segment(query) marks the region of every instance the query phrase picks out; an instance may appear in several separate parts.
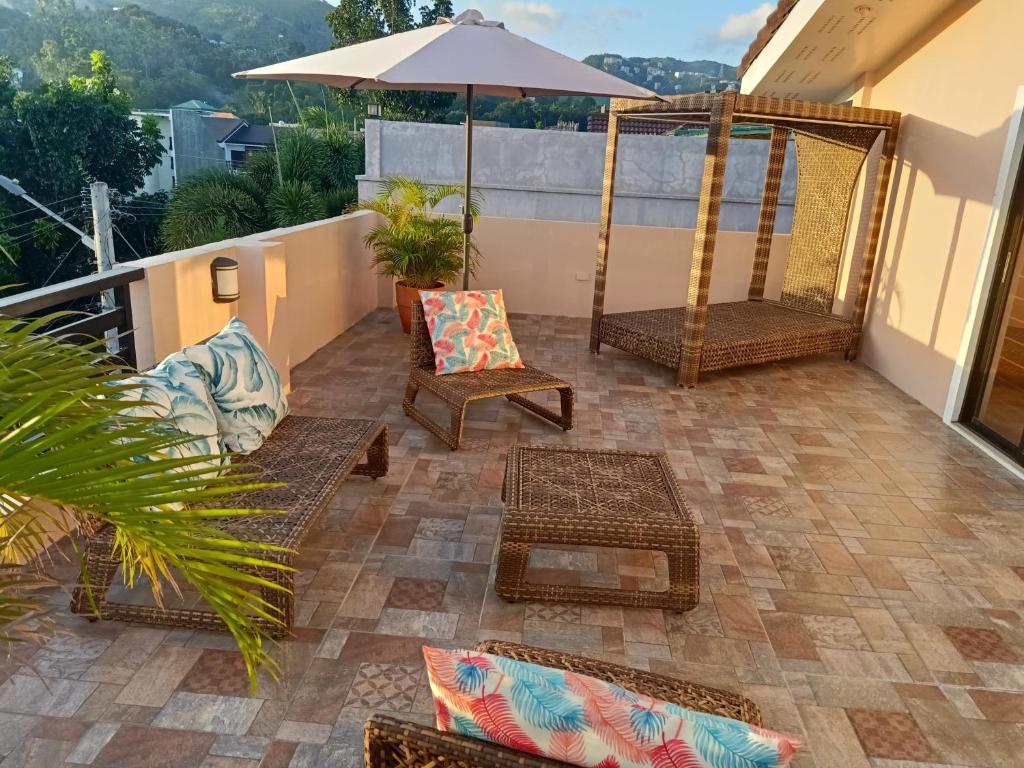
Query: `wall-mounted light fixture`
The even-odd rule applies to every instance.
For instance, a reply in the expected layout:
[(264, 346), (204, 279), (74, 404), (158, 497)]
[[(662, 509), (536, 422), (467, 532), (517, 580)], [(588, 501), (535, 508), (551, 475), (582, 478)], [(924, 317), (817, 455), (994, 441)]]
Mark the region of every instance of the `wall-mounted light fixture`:
[(371, 101), (367, 105), (367, 119), (379, 119), (381, 114), (381, 107), (379, 103)]
[(238, 264), (235, 260), (218, 255), (211, 263), (211, 268), (213, 299), (215, 303), (229, 303), (239, 300)]

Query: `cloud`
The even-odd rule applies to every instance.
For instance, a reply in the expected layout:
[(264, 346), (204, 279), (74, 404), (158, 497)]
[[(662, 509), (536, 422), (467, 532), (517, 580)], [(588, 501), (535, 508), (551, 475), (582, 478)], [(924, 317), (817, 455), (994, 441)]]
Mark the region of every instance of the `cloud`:
[(622, 20), (635, 18), (639, 16), (639, 11), (634, 8), (622, 5), (603, 5), (591, 9), (590, 15), (598, 19), (615, 20)]
[(718, 40), (725, 43), (732, 43), (745, 42), (753, 38), (763, 26), (768, 16), (772, 11), (774, 6), (770, 2), (765, 2), (748, 12), (729, 15), (718, 31)]
[(500, 7), (500, 14), (496, 18), (505, 22), (512, 31), (533, 34), (543, 34), (556, 31), (562, 24), (564, 14), (550, 4), (542, 2), (503, 2)]

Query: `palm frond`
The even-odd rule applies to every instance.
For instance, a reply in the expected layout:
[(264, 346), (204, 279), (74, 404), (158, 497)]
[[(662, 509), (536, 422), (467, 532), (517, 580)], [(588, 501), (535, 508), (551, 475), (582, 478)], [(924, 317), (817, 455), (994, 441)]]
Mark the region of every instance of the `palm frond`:
[(53, 529), (75, 539), (74, 514), (86, 517), (92, 526), (111, 525), (125, 581), (130, 585), (146, 580), (159, 603), (165, 584), (176, 590), (175, 575), (190, 584), (222, 618), (239, 645), (253, 681), (259, 666), (269, 664), (267, 639), (255, 620), (281, 621), (276, 610), (255, 588), (277, 589), (273, 582), (257, 574), (282, 568), (282, 549), (234, 538), (216, 526), (217, 520), (272, 511), (231, 508), (231, 496), (262, 486), (241, 467), (226, 476), (212, 478), (204, 461), (214, 457), (166, 458), (170, 449), (192, 439), (161, 419), (129, 415), (137, 402), (110, 396), (134, 387), (124, 370), (102, 358), (102, 342), (81, 346), (36, 333), (53, 318), (25, 321), (0, 318), (0, 576), (0, 636), (20, 637), (42, 608), (29, 591), (32, 576), (11, 577), (18, 564), (45, 545)]

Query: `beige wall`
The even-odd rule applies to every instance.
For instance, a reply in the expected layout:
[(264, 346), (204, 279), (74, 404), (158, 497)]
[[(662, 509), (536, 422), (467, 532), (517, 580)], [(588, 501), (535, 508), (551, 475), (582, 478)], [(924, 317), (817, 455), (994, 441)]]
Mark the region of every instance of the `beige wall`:
[[(288, 384), (288, 371), (379, 306), (378, 281), (361, 240), (373, 220), (373, 214), (357, 213), (298, 227), (275, 230), (244, 238), (145, 259), (134, 264), (145, 269), (146, 279), (131, 286), (139, 368), (145, 368), (187, 345), (197, 343), (216, 333), (236, 314), (249, 325)], [(210, 263), (219, 255), (239, 261), (240, 300), (223, 305), (213, 302)]]
[[(598, 224), (498, 218), (483, 218), (476, 226), (474, 236), (483, 256), (473, 285), (483, 288), (502, 288), (507, 306), (511, 312), (582, 317), (591, 316)], [(611, 312), (684, 305), (695, 230), (615, 225), (612, 232), (605, 311)], [(719, 232), (711, 290), (712, 302), (746, 299), (749, 284), (756, 233)], [(781, 287), (781, 272), (789, 235), (776, 235), (765, 296), (778, 297)]]
[(943, 412), (955, 369), (989, 221), (999, 165), (1005, 147), (1016, 89), (1024, 83), (1024, 59), (1016, 55), (1024, 26), (1024, 3), (1001, 0), (964, 1), (941, 19), (883, 71), (870, 73), (854, 99), (857, 105), (898, 110), (903, 113), (887, 226), (866, 327), (862, 360), (935, 412)]

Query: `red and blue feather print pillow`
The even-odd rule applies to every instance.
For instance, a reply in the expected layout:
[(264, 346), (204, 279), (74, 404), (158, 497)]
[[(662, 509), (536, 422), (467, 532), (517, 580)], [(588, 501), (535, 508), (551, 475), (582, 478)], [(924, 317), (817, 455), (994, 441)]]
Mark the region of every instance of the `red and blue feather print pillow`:
[(493, 369), (524, 367), (510, 330), (501, 289), (481, 291), (420, 292), (425, 318), (431, 336), (437, 375)]
[(455, 733), (586, 768), (775, 768), (788, 765), (802, 743), (796, 739), (732, 719), (692, 711), (676, 705), (648, 697), (591, 677), (473, 651), (436, 649), (424, 646), (423, 650), (440, 731)]

